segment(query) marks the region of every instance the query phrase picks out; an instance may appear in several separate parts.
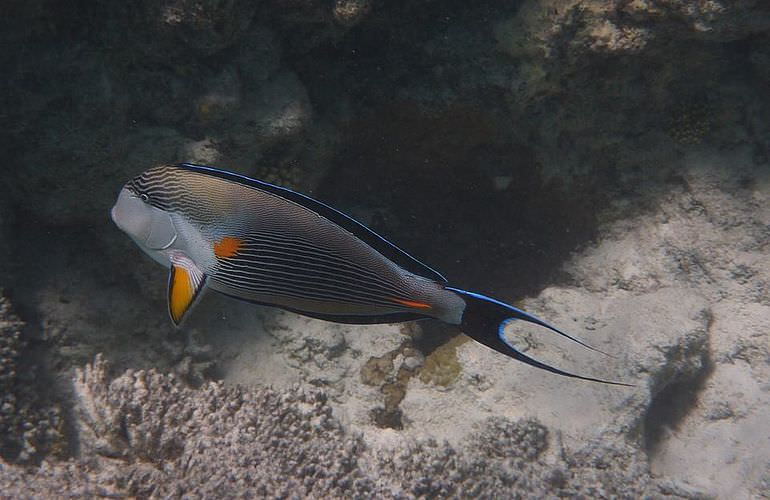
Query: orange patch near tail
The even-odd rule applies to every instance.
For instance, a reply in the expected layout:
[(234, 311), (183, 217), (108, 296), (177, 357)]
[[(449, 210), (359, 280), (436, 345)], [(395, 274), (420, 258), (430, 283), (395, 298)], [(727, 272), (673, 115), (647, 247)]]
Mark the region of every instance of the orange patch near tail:
[(397, 298), (392, 298), (392, 300), (408, 307), (420, 309), (431, 309), (432, 307), (431, 305), (426, 303)]
[(230, 258), (235, 256), (240, 249), (243, 243), (241, 239), (234, 237), (224, 237), (218, 242), (214, 244), (214, 253), (219, 258)]

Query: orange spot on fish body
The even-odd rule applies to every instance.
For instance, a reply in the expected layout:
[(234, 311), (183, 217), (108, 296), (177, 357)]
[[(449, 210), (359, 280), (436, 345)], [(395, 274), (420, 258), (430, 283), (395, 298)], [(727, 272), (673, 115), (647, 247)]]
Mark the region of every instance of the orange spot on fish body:
[(431, 309), (432, 307), (431, 305), (426, 303), (397, 298), (393, 298), (391, 299), (400, 304), (404, 305), (408, 307), (420, 309)]
[(214, 253), (219, 258), (232, 258), (237, 254), (243, 244), (242, 240), (236, 237), (228, 237), (223, 238), (214, 244)]

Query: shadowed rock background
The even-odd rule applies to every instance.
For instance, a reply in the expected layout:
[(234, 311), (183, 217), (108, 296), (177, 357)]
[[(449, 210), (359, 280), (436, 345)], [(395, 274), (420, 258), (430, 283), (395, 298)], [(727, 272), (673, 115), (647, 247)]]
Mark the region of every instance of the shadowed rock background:
[[(247, 0), (9, 1), (0, 17), (2, 192), (0, 203), (0, 492), (39, 497), (54, 489), (76, 495), (207, 496), (211, 494), (326, 497), (563, 496), (769, 496), (770, 443), (757, 438), (770, 434), (770, 256), (770, 4), (761, 0), (533, 0), (513, 1)], [(308, 193), (349, 213), (447, 275), (453, 284), (518, 303), (618, 357), (606, 360), (563, 345), (553, 353), (532, 330), (524, 335), (527, 348), (573, 371), (634, 382), (628, 390), (561, 380), (516, 364), (436, 324), (362, 327), (329, 324), (208, 295), (183, 330), (175, 332), (165, 314), (165, 276), (109, 221), (109, 210), (122, 183), (155, 163), (191, 161), (225, 167)]]

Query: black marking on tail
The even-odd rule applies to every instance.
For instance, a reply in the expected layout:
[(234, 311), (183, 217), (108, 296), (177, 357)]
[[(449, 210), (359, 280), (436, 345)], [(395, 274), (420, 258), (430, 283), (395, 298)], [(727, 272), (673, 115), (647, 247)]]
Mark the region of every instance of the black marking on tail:
[(505, 325), (514, 320), (523, 320), (544, 327), (577, 343), (589, 349), (606, 354), (563, 332), (532, 315), (514, 307), (487, 296), (450, 287), (445, 288), (454, 292), (465, 300), (466, 304), (460, 327), (463, 332), (475, 340), (498, 352), (534, 367), (539, 368), (560, 375), (573, 378), (606, 384), (632, 387), (632, 384), (610, 381), (573, 374), (543, 363), (524, 354), (513, 347), (506, 339), (504, 333)]

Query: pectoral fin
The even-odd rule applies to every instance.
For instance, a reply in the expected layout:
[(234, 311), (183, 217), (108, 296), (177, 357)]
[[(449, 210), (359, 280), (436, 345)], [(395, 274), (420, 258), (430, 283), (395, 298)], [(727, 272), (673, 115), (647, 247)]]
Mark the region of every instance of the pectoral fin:
[(175, 252), (170, 255), (171, 265), (168, 283), (168, 304), (170, 316), (175, 325), (179, 326), (187, 313), (197, 301), (207, 281), (207, 277), (196, 265), (191, 259), (181, 252)]

